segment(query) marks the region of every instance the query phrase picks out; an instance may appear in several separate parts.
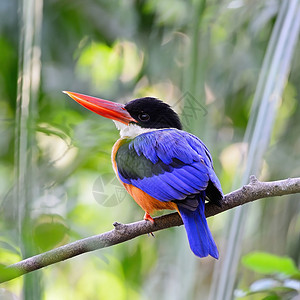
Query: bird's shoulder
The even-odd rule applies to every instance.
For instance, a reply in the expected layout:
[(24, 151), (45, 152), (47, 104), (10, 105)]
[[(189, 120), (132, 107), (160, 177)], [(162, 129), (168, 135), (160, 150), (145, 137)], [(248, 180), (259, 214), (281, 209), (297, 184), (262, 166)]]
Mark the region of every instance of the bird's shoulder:
[(123, 149), (128, 149), (128, 151), (133, 151), (139, 156), (144, 156), (153, 163), (157, 163), (160, 159), (166, 164), (171, 163), (173, 158), (179, 159), (186, 164), (190, 164), (195, 161), (200, 161), (202, 158), (208, 166), (212, 166), (212, 159), (208, 149), (200, 139), (194, 135), (185, 131), (176, 129), (158, 129), (160, 130), (155, 130), (141, 134), (123, 144)]
[(201, 140), (195, 136), (182, 130), (172, 129), (165, 129), (163, 130), (156, 130), (142, 134), (131, 140), (124, 140), (118, 150), (115, 158), (117, 166), (119, 178), (125, 183), (133, 185), (148, 193), (153, 197), (162, 201), (169, 201), (173, 199), (180, 200), (204, 190), (212, 183), (212, 193), (216, 191), (221, 196), (221, 190), (219, 182), (213, 170), (211, 157), (209, 151)]
[[(116, 152), (115, 159), (120, 177), (133, 179), (149, 177), (167, 172), (171, 172), (174, 169), (181, 169), (186, 168), (191, 165), (200, 165), (202, 172), (209, 173), (208, 169), (212, 169), (212, 161), (209, 152), (200, 139), (193, 135), (184, 131), (175, 129), (166, 129), (162, 130), (156, 130), (142, 134), (132, 139), (124, 139)], [(192, 168), (191, 172), (196, 171)]]

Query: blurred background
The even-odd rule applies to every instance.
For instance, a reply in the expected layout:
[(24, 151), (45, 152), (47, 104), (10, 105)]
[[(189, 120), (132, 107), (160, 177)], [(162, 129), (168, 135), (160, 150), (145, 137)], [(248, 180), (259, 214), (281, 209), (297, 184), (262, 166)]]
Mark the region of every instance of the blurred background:
[[(0, 205), (0, 264), (7, 265), (75, 240), (111, 230), (113, 221), (127, 223), (143, 219), (143, 211), (125, 192), (114, 176), (110, 162), (110, 151), (119, 134), (113, 123), (86, 110), (63, 94), (64, 89), (124, 103), (136, 97), (153, 96), (168, 102), (181, 116), (185, 129), (199, 136), (211, 151), (216, 171), (225, 194), (248, 182), (249, 175), (254, 174), (261, 180), (275, 180), (300, 176), (300, 109), (299, 102), (300, 86), (299, 1), (285, 0), (196, 0), (192, 1), (170, 0), (121, 1), (85, 0), (8, 0), (0, 2)], [(207, 258), (197, 259), (190, 251), (184, 229), (180, 227), (157, 232), (154, 238), (146, 235), (116, 246), (80, 256), (0, 285), (0, 299), (212, 299), (299, 299), (300, 229), (300, 207), (299, 194), (278, 198), (271, 198), (247, 205), (243, 212), (233, 210), (209, 219), (209, 224), (220, 251), (220, 259)]]

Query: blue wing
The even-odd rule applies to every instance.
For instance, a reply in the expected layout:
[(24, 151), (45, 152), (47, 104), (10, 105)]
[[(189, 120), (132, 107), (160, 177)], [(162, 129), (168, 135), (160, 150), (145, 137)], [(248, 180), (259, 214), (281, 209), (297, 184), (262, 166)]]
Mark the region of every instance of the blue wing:
[(174, 201), (178, 206), (187, 234), (190, 246), (192, 250), (197, 256), (204, 257), (208, 255), (218, 258), (218, 251), (208, 227), (204, 212), (206, 196), (219, 205), (223, 197), (220, 183), (213, 169), (212, 160), (210, 153), (200, 139), (186, 132), (175, 129), (164, 129), (142, 134), (133, 139), (126, 142), (119, 148), (116, 154), (116, 160), (119, 178), (125, 183), (130, 184), (142, 190), (151, 196), (161, 201)]
[(185, 201), (202, 191), (206, 190), (206, 196), (217, 203), (221, 202), (222, 196), (222, 191), (220, 183), (213, 169), (211, 154), (201, 140), (195, 136), (184, 131), (173, 129), (165, 129), (163, 130), (157, 130), (139, 135), (134, 140), (129, 140), (120, 147), (116, 155), (116, 159), (119, 177), (125, 183), (130, 184), (142, 190), (153, 197), (161, 201)]

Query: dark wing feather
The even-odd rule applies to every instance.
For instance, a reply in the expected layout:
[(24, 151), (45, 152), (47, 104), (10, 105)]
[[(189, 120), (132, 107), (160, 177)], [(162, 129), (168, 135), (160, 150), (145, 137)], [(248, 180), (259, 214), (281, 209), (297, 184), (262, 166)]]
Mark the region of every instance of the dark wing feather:
[(157, 130), (137, 136), (134, 140), (129, 140), (120, 147), (116, 154), (116, 160), (119, 177), (124, 183), (131, 184), (147, 193), (153, 197), (161, 201), (175, 201), (178, 205), (182, 205), (193, 210), (197, 207), (195, 195), (202, 191), (206, 191), (206, 196), (218, 203), (222, 200), (222, 192), (220, 183), (213, 169), (211, 157), (208, 150), (201, 140), (194, 136), (186, 132), (175, 129), (167, 129), (163, 130)]

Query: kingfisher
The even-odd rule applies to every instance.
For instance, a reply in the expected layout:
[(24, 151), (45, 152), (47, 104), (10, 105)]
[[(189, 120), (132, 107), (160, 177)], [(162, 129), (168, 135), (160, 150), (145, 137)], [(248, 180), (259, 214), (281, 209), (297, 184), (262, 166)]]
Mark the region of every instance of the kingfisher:
[(117, 103), (78, 93), (65, 91), (67, 95), (86, 108), (102, 116), (113, 120), (120, 132), (120, 139), (113, 145), (111, 157), (113, 168), (118, 178), (130, 195), (145, 212), (144, 219), (154, 223), (151, 213), (160, 210), (176, 210), (182, 218), (192, 252), (199, 257), (211, 256), (218, 259), (219, 255), (217, 247), (209, 229), (205, 215), (205, 200), (210, 201), (221, 207), (223, 196), (220, 182), (214, 170), (212, 158), (208, 149), (202, 141), (194, 135), (183, 130), (178, 114), (166, 103), (153, 97), (146, 97), (132, 100), (126, 104)]

